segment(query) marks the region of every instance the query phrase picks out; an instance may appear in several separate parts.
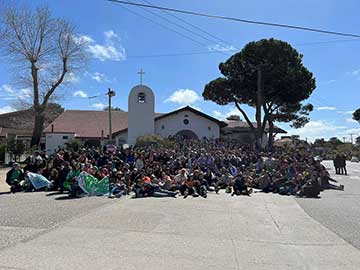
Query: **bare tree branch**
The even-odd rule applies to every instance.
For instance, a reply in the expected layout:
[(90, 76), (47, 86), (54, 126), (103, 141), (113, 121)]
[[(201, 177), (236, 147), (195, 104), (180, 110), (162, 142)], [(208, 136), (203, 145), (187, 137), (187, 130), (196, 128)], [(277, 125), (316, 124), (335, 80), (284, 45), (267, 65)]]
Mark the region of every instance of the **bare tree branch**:
[[(73, 73), (86, 65), (88, 57), (86, 51), (86, 45), (85, 41), (76, 37), (75, 27), (68, 22), (62, 19), (53, 18), (50, 11), (47, 7), (39, 7), (34, 11), (26, 7), (19, 7), (14, 5), (6, 8), (0, 23), (0, 51), (2, 54), (16, 70), (13, 75), (18, 83), (23, 87), (32, 89), (33, 106), (35, 112), (35, 124), (33, 138), (37, 136), (37, 144), (43, 128), (43, 114), (46, 109), (48, 102), (56, 96), (55, 93), (66, 81), (67, 74)], [(37, 124), (37, 117), (39, 120)]]

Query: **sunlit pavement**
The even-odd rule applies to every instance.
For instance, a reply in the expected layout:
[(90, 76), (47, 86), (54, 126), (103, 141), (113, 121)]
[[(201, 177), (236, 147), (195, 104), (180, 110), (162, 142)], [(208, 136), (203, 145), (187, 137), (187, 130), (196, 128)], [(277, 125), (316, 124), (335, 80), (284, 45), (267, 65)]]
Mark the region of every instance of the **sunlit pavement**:
[[(325, 191), (320, 199), (300, 199), (272, 194), (255, 193), (250, 197), (232, 197), (227, 194), (210, 194), (207, 199), (198, 198), (178, 199), (166, 198), (128, 199), (86, 198), (69, 200), (63, 195), (55, 195), (40, 193), (5, 194), (0, 196), (0, 269), (241, 269), (360, 269), (360, 251), (326, 227), (306, 213), (299, 204), (315, 205), (323, 201), (351, 197), (350, 184), (345, 183), (345, 191)], [(349, 177), (346, 181), (354, 181)]]

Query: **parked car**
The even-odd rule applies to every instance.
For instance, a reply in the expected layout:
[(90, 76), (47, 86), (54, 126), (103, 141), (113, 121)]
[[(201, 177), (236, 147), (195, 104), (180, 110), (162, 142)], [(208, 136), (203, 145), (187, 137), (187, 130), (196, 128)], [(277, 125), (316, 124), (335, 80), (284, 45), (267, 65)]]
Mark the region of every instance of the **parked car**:
[(359, 158), (355, 156), (354, 156), (351, 158), (351, 162), (359, 162)]

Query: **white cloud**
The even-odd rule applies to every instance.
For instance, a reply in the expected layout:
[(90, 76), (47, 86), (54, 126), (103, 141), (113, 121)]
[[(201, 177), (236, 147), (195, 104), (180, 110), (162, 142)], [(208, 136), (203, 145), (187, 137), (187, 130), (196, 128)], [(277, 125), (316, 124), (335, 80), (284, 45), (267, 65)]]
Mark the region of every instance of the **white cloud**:
[(224, 46), (219, 44), (214, 44), (216, 45), (211, 45), (207, 47), (209, 51), (227, 52), (231, 52), (236, 51), (236, 48), (234, 46), (230, 45), (228, 45)]
[(300, 137), (304, 139), (306, 138), (310, 141), (313, 141), (318, 138), (323, 138), (327, 139), (332, 137), (336, 137), (344, 131), (348, 127), (344, 126), (338, 126), (332, 123), (323, 121), (321, 120), (314, 120), (312, 121), (311, 121), (302, 128), (298, 129), (294, 129), (288, 130), (289, 135), (300, 135)]
[(351, 74), (354, 76), (356, 76), (360, 75), (360, 69), (358, 69), (353, 71), (352, 72)]
[(0, 88), (2, 89), (6, 92), (11, 94), (14, 93), (14, 89), (11, 89), (13, 88), (9, 85), (5, 84)]
[(337, 111), (337, 113), (342, 114), (353, 114), (355, 110), (351, 110), (347, 111)]
[(110, 31), (105, 31), (104, 34), (107, 39), (118, 38), (118, 35), (112, 30), (108, 30)]
[(219, 111), (216, 111), (216, 110), (212, 112), (213, 116), (219, 119), (224, 120), (228, 117), (234, 115), (240, 116), (240, 118), (241, 120), (243, 116), (240, 111), (236, 108), (233, 108), (227, 111), (228, 112), (223, 113)]
[(91, 53), (93, 57), (100, 60), (101, 61), (111, 60), (116, 61), (121, 61), (126, 59), (126, 52), (124, 47), (122, 46), (121, 41), (117, 34), (112, 30), (111, 30), (104, 32), (105, 38), (105, 43), (103, 44), (98, 44), (93, 40), (92, 39), (89, 41), (88, 50)]
[(224, 118), (222, 113), (218, 111), (214, 110), (212, 113), (212, 114), (215, 118), (219, 118), (223, 119)]
[(80, 90), (78, 91), (77, 91), (73, 93), (73, 97), (87, 98), (88, 96), (84, 91)]
[(99, 83), (106, 82), (110, 82), (110, 79), (109, 81), (105, 74), (97, 72), (96, 72), (92, 74), (89, 74), (90, 78), (98, 82)]
[(331, 111), (336, 110), (336, 107), (325, 106), (323, 107), (318, 107), (317, 110), (319, 111), (326, 110), (330, 110)]
[(15, 109), (10, 106), (5, 106), (1, 108), (0, 109), (0, 114), (3, 114), (15, 111)]
[(93, 107), (97, 109), (103, 110), (106, 106), (105, 104), (101, 103), (94, 103), (96, 104), (92, 104), (92, 108)]
[(94, 41), (90, 36), (84, 35), (80, 35), (78, 36), (74, 36), (73, 38), (76, 43), (81, 44), (85, 44), (83, 43), (87, 44), (95, 42)]
[(31, 89), (28, 88), (17, 90), (13, 88), (10, 85), (6, 84), (5, 84), (0, 87), (0, 91), (4, 91), (5, 93), (6, 94), (1, 97), (4, 97), (4, 100), (10, 100), (19, 99), (23, 101), (24, 100), (31, 98), (32, 94), (32, 93)]
[(347, 118), (346, 121), (346, 122), (351, 123), (359, 123), (357, 121), (351, 118)]
[(21, 100), (25, 100), (31, 97), (32, 93), (32, 91), (28, 88), (24, 89), (21, 89), (19, 93), (18, 92), (17, 97)]
[(65, 80), (65, 82), (74, 83), (75, 83), (79, 82), (79, 78), (77, 77), (75, 73), (71, 72), (67, 74)]
[(193, 90), (187, 89), (181, 89), (177, 90), (167, 99), (163, 102), (172, 102), (177, 103), (183, 105), (190, 105), (200, 100), (200, 96)]

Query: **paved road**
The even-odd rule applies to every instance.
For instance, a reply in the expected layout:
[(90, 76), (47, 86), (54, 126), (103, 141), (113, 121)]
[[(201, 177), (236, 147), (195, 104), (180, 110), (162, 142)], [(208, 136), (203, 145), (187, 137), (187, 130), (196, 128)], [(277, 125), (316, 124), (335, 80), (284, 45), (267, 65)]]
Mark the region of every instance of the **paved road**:
[(6, 195), (0, 196), (0, 236), (2, 248), (0, 248), (0, 269), (152, 269), (156, 270), (169, 269), (257, 269), (351, 269), (358, 270), (360, 266), (360, 251), (307, 215), (292, 197), (269, 194), (257, 193), (250, 197), (233, 197), (223, 193), (219, 195), (212, 194), (206, 199), (198, 198), (158, 199), (152, 198), (132, 200), (127, 198), (110, 200), (105, 198), (85, 198), (74, 200), (64, 200), (62, 195), (47, 196), (43, 193), (30, 193), (26, 194)]
[(75, 217), (78, 217), (106, 204), (113, 202), (106, 198), (86, 198), (69, 200), (67, 195), (61, 195), (53, 193), (33, 192), (35, 193), (28, 193), (4, 194), (0, 195), (0, 250), (15, 244), (20, 241), (24, 241), (30, 239), (55, 228), (63, 223), (68, 221)]
[(344, 191), (329, 190), (321, 193), (321, 199), (297, 199), (297, 201), (310, 216), (314, 218), (328, 228), (353, 245), (360, 249), (360, 163), (347, 162), (348, 176), (340, 176), (336, 175), (331, 162), (325, 160), (324, 165), (331, 170), (331, 176), (346, 187)]

